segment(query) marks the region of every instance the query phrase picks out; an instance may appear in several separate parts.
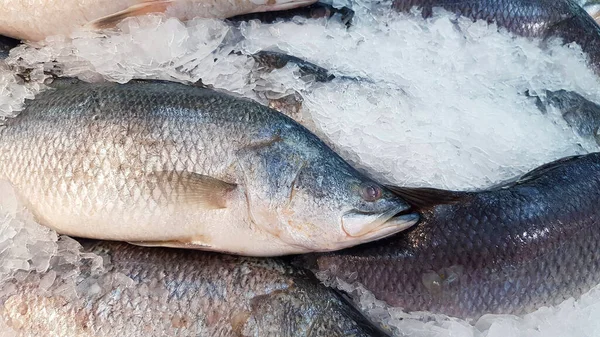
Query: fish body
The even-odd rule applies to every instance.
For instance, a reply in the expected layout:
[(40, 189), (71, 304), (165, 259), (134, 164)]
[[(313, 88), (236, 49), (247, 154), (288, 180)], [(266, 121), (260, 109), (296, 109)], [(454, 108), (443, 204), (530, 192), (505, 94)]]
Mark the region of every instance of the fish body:
[(431, 197), (443, 201), (428, 208), (422, 208), (422, 222), (405, 232), (375, 243), (355, 247), (338, 252), (300, 257), (299, 261), (305, 265), (350, 283), (360, 283), (377, 298), (407, 311), (428, 311), (462, 318), (475, 319), (484, 314), (523, 314), (544, 306), (556, 305), (569, 298), (578, 296), (600, 283), (600, 152), (586, 155), (563, 159), (541, 167), (510, 184), (483, 192), (457, 192), (399, 189), (401, 195), (411, 194), (412, 202), (425, 204)]
[(566, 43), (576, 42), (588, 56), (591, 67), (598, 73), (600, 72), (600, 27), (590, 15), (576, 2), (572, 0), (393, 0), (393, 8), (400, 11), (408, 11), (415, 7), (420, 8), (424, 17), (430, 16), (434, 8), (442, 8), (451, 12), (476, 20), (484, 20), (495, 23), (518, 35), (546, 39), (552, 37), (559, 37)]
[(135, 81), (125, 84), (105, 83), (93, 84), (65, 79), (54, 81), (53, 88), (36, 96), (16, 118), (7, 120), (6, 126), (0, 129), (0, 178), (11, 183), (24, 203), (35, 215), (39, 222), (61, 233), (78, 237), (135, 242), (141, 245), (204, 249), (248, 255), (275, 255), (340, 249), (393, 234), (416, 223), (419, 215), (408, 212), (409, 205), (382, 186), (358, 172), (309, 131), (283, 114), (252, 101), (202, 88), (167, 82)]
[(124, 18), (154, 13), (185, 20), (196, 18), (225, 18), (248, 13), (290, 9), (311, 4), (317, 0), (235, 0), (231, 1), (211, 0), (73, 0), (56, 1), (46, 0), (39, 1), (17, 0), (9, 0), (0, 2), (0, 34), (23, 40), (37, 41), (53, 35), (68, 35), (74, 31), (83, 27), (92, 28), (104, 28), (113, 26)]
[(9, 283), (14, 290), (3, 294), (0, 303), (0, 319), (20, 337), (37, 336), (71, 337), (75, 336), (96, 337), (138, 337), (142, 336), (171, 337), (280, 336), (284, 337), (351, 336), (359, 337), (383, 336), (339, 296), (321, 284), (309, 273), (290, 266), (275, 259), (244, 258), (204, 252), (157, 248), (153, 249), (112, 242), (87, 242), (84, 253), (94, 252), (104, 258), (106, 271), (98, 275), (92, 274), (84, 265), (78, 286), (77, 298), (61, 295), (54, 289), (60, 287), (59, 282), (48, 292), (43, 291), (38, 277)]
[(297, 8), (280, 11), (274, 11), (253, 13), (245, 14), (229, 18), (229, 20), (235, 23), (246, 22), (252, 20), (258, 20), (263, 23), (273, 23), (277, 21), (287, 21), (297, 16), (307, 18), (317, 19), (318, 18), (330, 18), (339, 13), (341, 22), (349, 27), (354, 16), (354, 11), (347, 7), (337, 8), (333, 7), (332, 5), (320, 2), (317, 2), (313, 4), (305, 7), (297, 7)]

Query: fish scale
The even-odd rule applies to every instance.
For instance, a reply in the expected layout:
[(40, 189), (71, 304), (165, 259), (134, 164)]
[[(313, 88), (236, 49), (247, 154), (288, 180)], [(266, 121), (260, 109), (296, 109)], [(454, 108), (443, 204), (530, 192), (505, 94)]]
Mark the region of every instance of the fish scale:
[[(276, 255), (337, 249), (380, 238), (416, 224), (418, 217), (402, 199), (353, 168), (309, 131), (286, 116), (250, 100), (237, 98), (210, 90), (176, 83), (153, 81), (133, 81), (127, 84), (101, 83), (94, 84), (64, 79), (51, 84), (51, 88), (27, 102), (25, 110), (0, 130), (0, 179), (8, 180), (40, 223), (65, 234), (88, 238), (130, 241), (138, 244), (203, 249), (250, 255)], [(375, 189), (377, 196), (374, 200), (366, 200), (364, 189)]]
[[(299, 257), (299, 263), (350, 283), (361, 284), (379, 299), (408, 311), (428, 311), (464, 318), (475, 319), (484, 314), (524, 314), (545, 306), (554, 306), (571, 297), (577, 297), (600, 283), (600, 182), (600, 152), (556, 161), (528, 174), (526, 179), (487, 191), (458, 193), (454, 202), (433, 203), (424, 208), (423, 221), (410, 230), (379, 242), (356, 247), (339, 252)], [(398, 193), (406, 193), (406, 189), (400, 189)]]
[(17, 289), (2, 298), (4, 304), (0, 308), (0, 317), (22, 337), (44, 334), (56, 336), (146, 336), (287, 336), (291, 337), (350, 336), (358, 337), (383, 336), (353, 309), (306, 272), (274, 259), (255, 259), (188, 251), (143, 248), (111, 242), (84, 242), (85, 251), (99, 254), (105, 258), (109, 270), (91, 278), (100, 284), (116, 275), (125, 275), (134, 281), (134, 287), (129, 287), (117, 282), (104, 285), (98, 294), (82, 292), (77, 299), (69, 300), (58, 295), (43, 295), (37, 292), (35, 280), (12, 281)]

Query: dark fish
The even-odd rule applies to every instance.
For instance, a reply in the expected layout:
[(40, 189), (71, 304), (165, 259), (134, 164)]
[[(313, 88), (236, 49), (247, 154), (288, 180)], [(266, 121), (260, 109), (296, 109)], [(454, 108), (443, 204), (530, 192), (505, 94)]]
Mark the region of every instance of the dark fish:
[(426, 311), (464, 318), (476, 318), (486, 313), (505, 314), (523, 314), (544, 306), (555, 305), (571, 297), (577, 297), (600, 283), (600, 152), (586, 155), (566, 158), (543, 166), (523, 176), (519, 180), (491, 190), (476, 192), (452, 192), (437, 190), (396, 188), (397, 192), (422, 210), (422, 222), (408, 231), (376, 243), (363, 245), (331, 254), (314, 254), (298, 257), (299, 263), (349, 282), (362, 284), (379, 299), (408, 311)]
[(19, 40), (14, 39), (0, 35), (0, 59), (4, 59), (4, 58), (8, 57), (10, 50), (20, 44)]
[(561, 90), (553, 91), (545, 90), (543, 97), (532, 94), (528, 92), (525, 94), (536, 99), (536, 104), (541, 111), (546, 113), (548, 108), (551, 107), (558, 109), (567, 123), (573, 128), (576, 133), (585, 138), (594, 138), (600, 146), (600, 105), (587, 99), (581, 95), (573, 91)]
[[(322, 337), (349, 336), (360, 337), (384, 336), (341, 297), (321, 284), (309, 273), (274, 259), (247, 258), (202, 252), (156, 248), (152, 249), (111, 242), (86, 242), (84, 252), (93, 252), (103, 257), (108, 271), (98, 276), (90, 272), (84, 265), (78, 287), (78, 297), (73, 299), (63, 295), (57, 295), (52, 287), (50, 295), (44, 295), (40, 288), (39, 278), (11, 282), (15, 290), (0, 298), (0, 318), (20, 336), (91, 337), (134, 337), (147, 336), (166, 337), (273, 336)], [(131, 283), (120, 281), (126, 275)]]
[(536, 37), (544, 39), (555, 37), (561, 38), (566, 43), (574, 42), (581, 46), (582, 50), (587, 53), (591, 66), (596, 73), (600, 73), (600, 28), (591, 16), (573, 0), (393, 0), (393, 8), (400, 11), (407, 11), (415, 7), (421, 8), (423, 17), (429, 17), (436, 6), (475, 20), (486, 20), (497, 24), (518, 35), (529, 37)]
[(290, 20), (296, 16), (315, 19), (320, 18), (330, 18), (339, 13), (340, 20), (349, 27), (354, 16), (354, 11), (347, 7), (337, 8), (325, 3), (318, 2), (305, 7), (300, 7), (287, 10), (266, 12), (252, 13), (240, 15), (230, 18), (228, 20), (236, 23), (253, 20), (258, 20), (264, 23), (273, 23), (277, 21)]
[(313, 76), (317, 82), (328, 82), (334, 79), (336, 77), (326, 69), (297, 57), (283, 53), (268, 51), (261, 51), (252, 55), (252, 57), (258, 62), (260, 66), (270, 70), (275, 69), (279, 69), (285, 67), (288, 63), (295, 64), (299, 67), (302, 76), (306, 76), (308, 75)]

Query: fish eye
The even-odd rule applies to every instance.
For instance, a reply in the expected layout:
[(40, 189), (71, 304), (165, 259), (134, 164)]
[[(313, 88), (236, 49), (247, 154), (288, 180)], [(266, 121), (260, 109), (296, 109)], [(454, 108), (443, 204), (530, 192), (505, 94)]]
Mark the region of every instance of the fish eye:
[(361, 195), (364, 200), (366, 201), (373, 202), (381, 198), (382, 194), (382, 191), (380, 187), (372, 184), (368, 184), (364, 186), (363, 186), (361, 191)]

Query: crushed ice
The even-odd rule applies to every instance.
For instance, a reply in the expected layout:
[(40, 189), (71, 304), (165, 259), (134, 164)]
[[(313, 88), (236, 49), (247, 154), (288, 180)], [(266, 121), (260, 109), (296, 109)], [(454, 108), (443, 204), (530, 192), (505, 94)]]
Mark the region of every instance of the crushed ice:
[[(106, 80), (124, 82), (134, 78), (150, 78), (202, 83), (281, 108), (319, 135), (349, 161), (379, 178), (395, 184), (460, 189), (482, 188), (523, 173), (539, 165), (564, 156), (597, 150), (597, 144), (576, 135), (566, 124), (556, 110), (543, 115), (523, 92), (564, 89), (573, 90), (594, 101), (600, 102), (599, 81), (586, 66), (580, 49), (573, 45), (564, 47), (555, 42), (543, 51), (536, 41), (516, 37), (485, 23), (468, 21), (440, 11), (427, 21), (414, 14), (373, 13), (367, 3), (354, 3), (355, 25), (349, 29), (334, 20), (296, 18), (289, 22), (262, 25), (255, 21), (235, 26), (220, 20), (195, 20), (185, 23), (157, 16), (129, 19), (119, 24), (116, 31), (75, 33), (71, 38), (51, 37), (45, 43), (18, 47), (0, 66), (0, 118), (15, 115), (25, 100), (44, 88), (45, 71), (90, 81)], [(102, 261), (92, 254), (82, 254), (77, 242), (38, 225), (24, 208), (18, 204), (8, 185), (3, 183), (0, 187), (0, 298), (13, 291), (10, 280), (31, 277), (33, 271), (40, 272), (39, 290), (77, 297), (80, 291), (98, 292), (100, 286), (92, 280), (81, 282), (81, 265), (85, 259), (95, 261), (95, 271), (102, 272)], [(593, 336), (599, 333), (595, 318), (600, 316), (600, 290), (594, 289), (580, 299), (568, 301), (554, 308), (543, 308), (525, 317), (505, 316), (484, 316), (475, 324), (446, 317), (404, 313), (394, 308), (387, 308), (366, 292), (361, 292), (361, 303), (373, 317), (392, 327), (400, 335), (423, 336), (562, 336), (566, 335)], [(305, 59), (330, 70), (338, 77), (330, 83), (319, 83), (302, 78), (294, 64), (271, 72), (263, 72), (248, 55), (261, 50), (282, 51)], [(29, 83), (14, 75), (15, 70), (28, 75)], [(334, 4), (348, 4), (341, 0)]]

